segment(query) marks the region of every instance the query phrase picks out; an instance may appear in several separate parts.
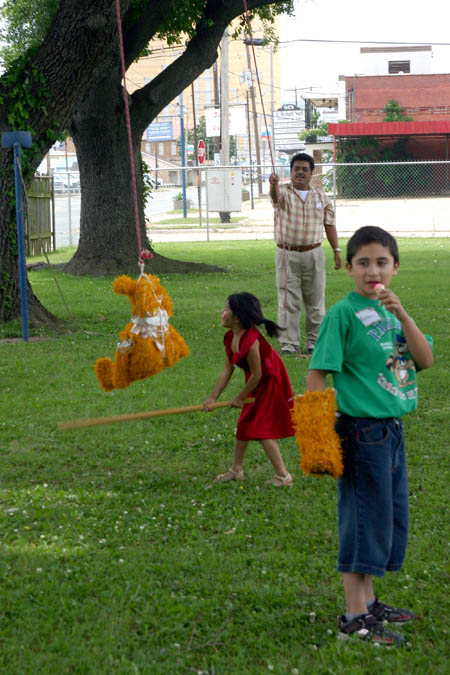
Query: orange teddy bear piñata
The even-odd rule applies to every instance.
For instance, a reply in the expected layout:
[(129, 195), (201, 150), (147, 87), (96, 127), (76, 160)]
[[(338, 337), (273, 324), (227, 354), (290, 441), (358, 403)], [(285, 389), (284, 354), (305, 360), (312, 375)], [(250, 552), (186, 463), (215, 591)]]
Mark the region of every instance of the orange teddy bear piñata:
[(95, 373), (103, 390), (109, 391), (126, 387), (134, 381), (143, 379), (158, 373), (167, 367), (172, 367), (179, 359), (189, 355), (189, 349), (183, 338), (169, 323), (169, 319), (173, 314), (173, 303), (156, 275), (142, 274), (136, 281), (125, 275), (117, 277), (114, 281), (113, 286), (115, 293), (127, 295), (132, 305), (131, 320), (120, 333), (120, 342), (117, 347), (113, 362), (109, 357), (96, 359)]

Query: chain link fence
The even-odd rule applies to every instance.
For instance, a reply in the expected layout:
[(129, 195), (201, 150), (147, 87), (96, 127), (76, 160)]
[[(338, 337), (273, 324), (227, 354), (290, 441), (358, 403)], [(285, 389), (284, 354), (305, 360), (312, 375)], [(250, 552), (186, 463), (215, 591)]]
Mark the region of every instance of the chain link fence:
[[(431, 161), (425, 162), (364, 163), (332, 163), (316, 164), (311, 185), (325, 191), (334, 202), (339, 234), (348, 237), (359, 227), (365, 225), (380, 225), (394, 233), (406, 236), (450, 236), (449, 200), (450, 196), (450, 161)], [(242, 239), (256, 225), (259, 237), (273, 238), (273, 210), (268, 198), (271, 163), (258, 166), (254, 164), (228, 167), (242, 172), (242, 217), (249, 226), (242, 229)], [(53, 190), (53, 214), (52, 248), (77, 244), (79, 237), (81, 199), (78, 176), (64, 174), (60, 185)], [(207, 203), (206, 172), (227, 168), (204, 165), (199, 169), (192, 167), (180, 167), (179, 174), (186, 172), (186, 199), (190, 201), (191, 224), (194, 229), (207, 223)], [(162, 181), (158, 187), (153, 188), (145, 211), (150, 225), (173, 218), (177, 208), (176, 200), (181, 196), (180, 187), (171, 185), (167, 187)], [(282, 181), (290, 181), (289, 162), (275, 166)], [(191, 220), (196, 214), (199, 219), (198, 226)], [(160, 235), (163, 242), (168, 233)]]
[(342, 163), (317, 165), (314, 174), (312, 184), (323, 189), (337, 199), (393, 199), (397, 198), (410, 199), (433, 197), (450, 197), (450, 161), (428, 161), (429, 162), (355, 163)]

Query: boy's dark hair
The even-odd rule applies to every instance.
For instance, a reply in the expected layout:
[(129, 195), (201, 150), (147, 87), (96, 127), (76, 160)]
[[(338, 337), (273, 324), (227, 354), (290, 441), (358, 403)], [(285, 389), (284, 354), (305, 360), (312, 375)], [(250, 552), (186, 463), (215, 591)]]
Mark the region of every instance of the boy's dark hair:
[(230, 295), (227, 300), (232, 313), (237, 317), (242, 325), (246, 329), (264, 323), (265, 329), (270, 337), (277, 336), (282, 329), (274, 322), (264, 317), (261, 308), (259, 300), (253, 295), (247, 292), (242, 292)]
[(310, 166), (311, 172), (313, 172), (315, 165), (314, 159), (309, 155), (306, 153), (303, 152), (293, 155), (290, 161), (290, 169), (292, 172), (292, 168), (295, 161), (306, 161), (308, 162)]
[(346, 261), (351, 265), (353, 258), (359, 249), (364, 246), (371, 243), (377, 243), (389, 249), (395, 263), (399, 263), (399, 255), (397, 241), (388, 231), (376, 226), (366, 226), (357, 230), (352, 236), (348, 242), (347, 246)]

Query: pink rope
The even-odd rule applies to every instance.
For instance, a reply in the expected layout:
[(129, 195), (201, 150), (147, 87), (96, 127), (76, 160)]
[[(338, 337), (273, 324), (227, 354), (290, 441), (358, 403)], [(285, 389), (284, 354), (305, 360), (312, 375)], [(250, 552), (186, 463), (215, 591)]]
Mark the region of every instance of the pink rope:
[(142, 272), (142, 264), (145, 259), (152, 258), (153, 254), (146, 249), (142, 249), (142, 244), (140, 230), (139, 210), (137, 192), (133, 147), (128, 95), (126, 83), (126, 74), (123, 39), (121, 15), (120, 12), (120, 0), (116, 0), (116, 9), (118, 30), (120, 54), (123, 84), (123, 94), (125, 109), (130, 165), (135, 217), (137, 239), (138, 247), (139, 262)]
[[(276, 173), (274, 158), (274, 154), (268, 128), (266, 113), (262, 94), (261, 85), (257, 63), (251, 26), (248, 10), (247, 1), (243, 0), (245, 21), (247, 26), (247, 30), (250, 38), (255, 71), (263, 114), (265, 128), (271, 160), (272, 172)], [(278, 198), (277, 209), (281, 242), (283, 246), (283, 255), (285, 279), (284, 315), (284, 322), (286, 322), (287, 308), (288, 276), (287, 253), (284, 247), (285, 241), (282, 224), (281, 214), (281, 210), (279, 202), (279, 185), (278, 187)], [(272, 119), (272, 126), (274, 125), (274, 121)]]

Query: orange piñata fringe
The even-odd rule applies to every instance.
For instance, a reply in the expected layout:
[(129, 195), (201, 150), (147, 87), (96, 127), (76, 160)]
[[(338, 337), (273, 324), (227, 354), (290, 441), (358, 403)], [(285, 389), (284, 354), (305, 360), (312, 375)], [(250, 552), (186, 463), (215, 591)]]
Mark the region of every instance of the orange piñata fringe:
[(319, 475), (328, 474), (336, 478), (342, 475), (343, 471), (342, 451), (339, 438), (334, 428), (336, 407), (334, 390), (330, 388), (324, 391), (316, 392), (307, 392), (303, 395), (295, 397), (294, 406), (291, 413), (300, 455), (300, 467), (308, 475)]

